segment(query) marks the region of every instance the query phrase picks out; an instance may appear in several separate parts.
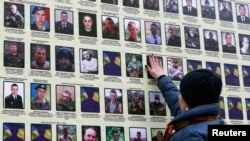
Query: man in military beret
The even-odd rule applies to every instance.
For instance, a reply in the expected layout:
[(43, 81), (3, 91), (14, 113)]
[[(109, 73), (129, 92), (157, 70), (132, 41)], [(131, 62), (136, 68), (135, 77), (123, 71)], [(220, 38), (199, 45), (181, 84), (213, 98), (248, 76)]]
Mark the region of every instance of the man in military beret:
[(154, 98), (154, 101), (150, 103), (150, 115), (161, 116), (166, 116), (166, 109), (164, 105), (164, 104), (161, 103), (160, 99), (160, 95), (158, 94), (156, 94)]
[(46, 84), (39, 84), (35, 87), (36, 91), (36, 97), (31, 100), (31, 109), (36, 110), (49, 110), (51, 109), (50, 104), (50, 103), (45, 97), (47, 88)]
[(74, 72), (74, 58), (72, 52), (73, 51), (69, 48), (61, 48), (57, 50), (56, 59), (57, 59), (56, 68), (57, 71), (61, 71)]
[(49, 32), (50, 30), (48, 26), (45, 26), (46, 18), (46, 8), (38, 6), (35, 6), (33, 9), (32, 13), (33, 15), (34, 13), (35, 21), (31, 26), (31, 30), (36, 30)]
[(75, 111), (75, 101), (72, 100), (71, 96), (71, 92), (67, 90), (64, 90), (62, 95), (61, 96), (61, 97), (58, 102), (56, 106), (56, 109), (59, 111)]
[(5, 108), (12, 108), (21, 109), (25, 108), (23, 106), (22, 98), (18, 93), (18, 85), (16, 83), (12, 83), (14, 84), (11, 84), (11, 94), (9, 94), (9, 95), (5, 97)]

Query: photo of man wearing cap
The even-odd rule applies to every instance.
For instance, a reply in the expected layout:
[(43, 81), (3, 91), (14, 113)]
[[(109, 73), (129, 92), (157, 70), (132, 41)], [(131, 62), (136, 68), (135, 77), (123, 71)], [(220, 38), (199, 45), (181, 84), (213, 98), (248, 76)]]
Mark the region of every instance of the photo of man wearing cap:
[(64, 47), (56, 46), (56, 71), (60, 71), (73, 72), (75, 71), (74, 62), (74, 49), (70, 47)]
[(149, 97), (150, 101), (149, 100), (150, 115), (155, 116), (166, 116), (166, 103), (162, 94), (163, 93), (158, 92), (154, 92), (150, 91), (149, 93)]
[(49, 13), (49, 8), (37, 6), (31, 6), (31, 12), (30, 16), (31, 15), (30, 19), (31, 21), (31, 30), (45, 31), (48, 32), (50, 31), (50, 25), (49, 21), (50, 17)]
[(50, 86), (49, 84), (45, 84), (31, 83), (31, 99), (32, 97), (31, 104), (31, 109), (34, 110), (51, 110), (50, 99)]

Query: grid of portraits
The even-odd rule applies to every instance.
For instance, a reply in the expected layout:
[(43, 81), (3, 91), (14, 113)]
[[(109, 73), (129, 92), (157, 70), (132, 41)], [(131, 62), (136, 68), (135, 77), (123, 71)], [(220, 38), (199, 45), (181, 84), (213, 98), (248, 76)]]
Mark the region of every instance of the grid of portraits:
[[(134, 140), (139, 138), (144, 141), (148, 140), (159, 141), (163, 139), (166, 123), (173, 117), (165, 101), (164, 95), (157, 89), (157, 83), (145, 69), (145, 65), (149, 65), (149, 56), (153, 54), (160, 59), (166, 73), (173, 81), (178, 86), (186, 73), (203, 68), (211, 70), (220, 76), (224, 85), (220, 99), (221, 117), (230, 123), (238, 123), (242, 124), (250, 121), (250, 99), (248, 95), (250, 91), (250, 48), (249, 44), (250, 38), (250, 13), (249, 9), (250, 3), (246, 0), (239, 1), (219, 0), (141, 0), (82, 0), (66, 2), (44, 0), (29, 3), (21, 1), (3, 0), (1, 17), (3, 21), (1, 29), (2, 38), (1, 42), (2, 48), (1, 72), (2, 84), (1, 108), (5, 118), (2, 122), (2, 137), (4, 141), (13, 140), (60, 140), (66, 135), (69, 140), (105, 140), (109, 141), (122, 140)], [(15, 122), (10, 120), (15, 114), (21, 117)], [(22, 121), (23, 117), (29, 117), (32, 121)]]

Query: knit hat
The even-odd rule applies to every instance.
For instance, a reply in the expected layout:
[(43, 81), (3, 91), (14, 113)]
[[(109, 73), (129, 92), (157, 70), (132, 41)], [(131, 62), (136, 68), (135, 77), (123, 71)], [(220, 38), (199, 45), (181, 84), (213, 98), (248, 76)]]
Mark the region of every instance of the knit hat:
[(219, 102), (219, 98), (221, 93), (222, 87), (222, 83), (221, 79), (218, 75), (211, 71), (206, 69), (198, 69), (200, 70), (193, 71), (186, 74), (181, 81), (180, 86), (180, 91), (182, 96), (184, 100), (190, 108), (206, 104), (215, 103)]

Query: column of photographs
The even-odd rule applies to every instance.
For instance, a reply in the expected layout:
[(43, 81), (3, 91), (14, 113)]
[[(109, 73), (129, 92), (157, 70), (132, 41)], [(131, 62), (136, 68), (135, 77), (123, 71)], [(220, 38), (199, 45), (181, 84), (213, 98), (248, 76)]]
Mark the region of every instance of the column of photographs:
[[(43, 33), (44, 36), (50, 36), (44, 33), (54, 32), (62, 36), (70, 35), (73, 36), (78, 35), (87, 39), (100, 38), (116, 41), (121, 41), (147, 45), (164, 46), (161, 48), (184, 48), (203, 51), (216, 54), (220, 53), (228, 55), (245, 57), (246, 59), (250, 54), (249, 43), (250, 35), (232, 30), (223, 30), (200, 28), (190, 26), (143, 20), (110, 15), (105, 14), (100, 16), (93, 12), (77, 12), (78, 18), (74, 17), (74, 10), (65, 10), (61, 8), (55, 8), (37, 5), (26, 5), (21, 3), (5, 1), (1, 2), (4, 6), (4, 27), (9, 30), (24, 31), (32, 30), (34, 36), (39, 36), (38, 33)], [(20, 81), (3, 81), (3, 93), (2, 100), (4, 109), (26, 109), (48, 111), (53, 110), (67, 112), (100, 113), (102, 111), (114, 114), (144, 115), (148, 112), (150, 116), (167, 116), (167, 110), (164, 98), (160, 92), (128, 89), (126, 93), (118, 88), (107, 88), (101, 89), (97, 86), (91, 87), (68, 85), (55, 85), (44, 83), (27, 83)], [(62, 46), (58, 45), (52, 47), (50, 44), (36, 43), (28, 43), (15, 40), (3, 40), (3, 59), (2, 63), (5, 68), (9, 68), (15, 70), (15, 68), (37, 70), (90, 74), (96, 76), (102, 74), (106, 76), (119, 77), (137, 78), (141, 79), (145, 78), (149, 80), (153, 78), (143, 70), (143, 66), (148, 63), (148, 54), (128, 53), (83, 48), (75, 49), (75, 47)], [(159, 5), (159, 0), (143, 0), (143, 7), (138, 0), (131, 1), (129, 0), (123, 0), (123, 6), (135, 9), (141, 8), (152, 11), (160, 11), (177, 15), (181, 14), (193, 17), (201, 16), (203, 18), (236, 23), (241, 26), (248, 26), (250, 23), (249, 18), (249, 3), (240, 3), (222, 0), (217, 1), (211, 0), (183, 0), (182, 2), (175, 0), (163, 0), (163, 5)], [(165, 57), (163, 54), (158, 56), (165, 62), (164, 67), (167, 71), (167, 75), (171, 77), (175, 82), (179, 82), (185, 73), (202, 68), (206, 68), (215, 72), (221, 76), (225, 86), (238, 87), (250, 88), (250, 64), (239, 64), (223, 63), (219, 60), (215, 61), (204, 61), (182, 58), (180, 54), (175, 57)], [(3, 140), (25, 140), (26, 134), (30, 134), (31, 140), (52, 140), (52, 135), (56, 135), (57, 141), (64, 137), (71, 138), (77, 140), (76, 125), (70, 125), (58, 124), (52, 134), (52, 124), (30, 124), (30, 133), (25, 133), (25, 124), (21, 123), (3, 122)], [(146, 140), (151, 137), (153, 141), (162, 139), (165, 128), (150, 128), (151, 135), (147, 137), (148, 132), (146, 127), (130, 127), (128, 131), (124, 127), (106, 126), (106, 130), (102, 134), (106, 134), (106, 140), (132, 140), (137, 137)], [(250, 98), (222, 95), (220, 100), (221, 112), (221, 117), (225, 119), (236, 120), (250, 120)], [(82, 140), (88, 140), (90, 137), (101, 141), (101, 129), (105, 127), (89, 125), (81, 125), (81, 133)], [(120, 5), (117, 0), (101, 0), (101, 3), (107, 3), (113, 5)], [(100, 93), (104, 93), (104, 101), (100, 101)], [(26, 86), (30, 86), (30, 92), (25, 92)], [(50, 18), (52, 11), (54, 11), (54, 19)], [(30, 22), (26, 24), (27, 18), (29, 16)], [(98, 27), (98, 21), (101, 21), (101, 27)], [(76, 99), (80, 99), (81, 103), (76, 103)], [(29, 9), (29, 13), (25, 13), (25, 9)], [(78, 23), (79, 27), (74, 26), (74, 23)], [(128, 106), (123, 106), (125, 100)], [(101, 104), (106, 106), (100, 109)], [(29, 50), (30, 54), (24, 54)], [(147, 92), (149, 98), (145, 98)], [(50, 99), (56, 99), (55, 103)], [(129, 132), (129, 135), (125, 135), (125, 132)], [(226, 100), (227, 106), (223, 105)], [(51, 91), (57, 92), (53, 95)], [(127, 99), (123, 100), (126, 94)], [(101, 62), (103, 67), (99, 67)], [(77, 107), (82, 107), (78, 111)], [(98, 3), (92, 0), (92, 3)], [(217, 3), (218, 9), (215, 8)], [(121, 32), (123, 27), (124, 33)]]

